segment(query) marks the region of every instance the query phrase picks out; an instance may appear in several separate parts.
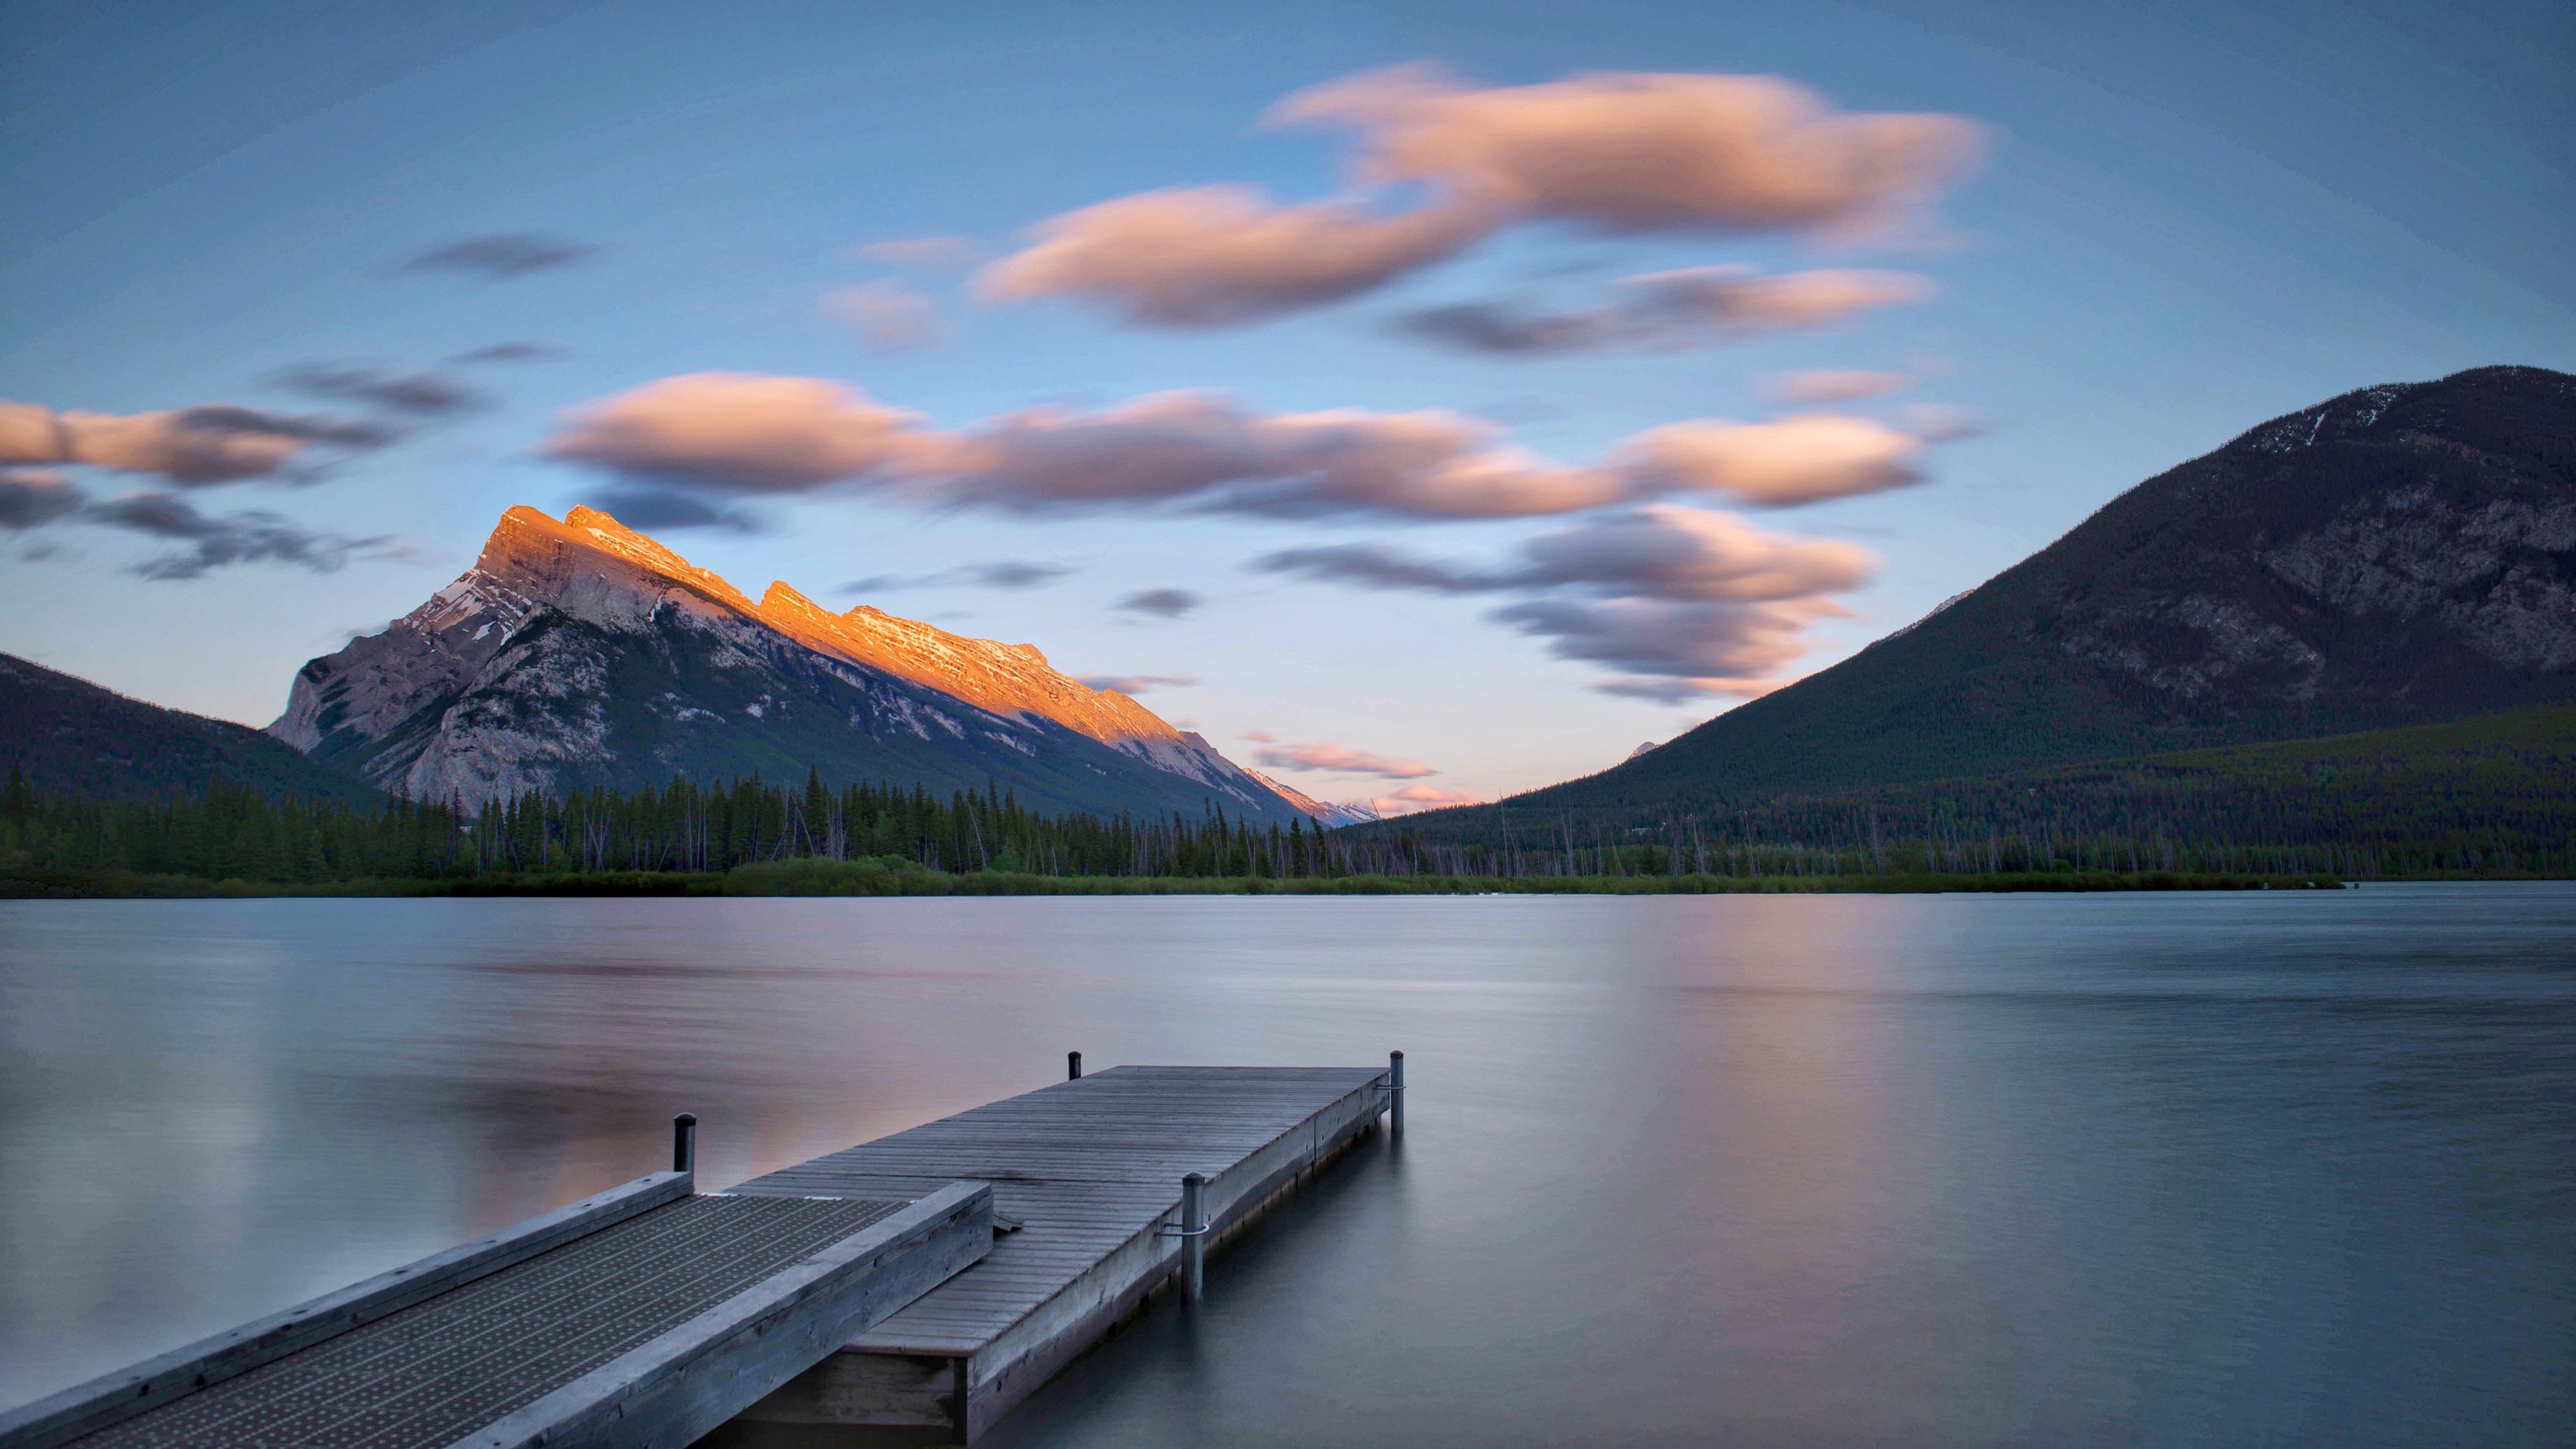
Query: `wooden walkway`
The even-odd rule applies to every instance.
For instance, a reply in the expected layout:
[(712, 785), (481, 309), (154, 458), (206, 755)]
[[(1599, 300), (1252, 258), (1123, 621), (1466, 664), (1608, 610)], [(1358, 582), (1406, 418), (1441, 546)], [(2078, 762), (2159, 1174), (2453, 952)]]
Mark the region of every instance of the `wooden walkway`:
[(739, 1185), (736, 1193), (908, 1197), (957, 1180), (991, 1184), (998, 1236), (988, 1256), (857, 1337), (850, 1345), (754, 1406), (707, 1441), (710, 1445), (775, 1446), (864, 1442), (971, 1442), (1172, 1277), (1182, 1253), (1179, 1212), (1184, 1174), (1204, 1174), (1208, 1244), (1245, 1222), (1376, 1122), (1398, 1099), (1389, 1068), (1130, 1067), (1098, 1072), (810, 1161)]
[(837, 1346), (988, 1252), (993, 1235), (989, 1190), (954, 1182), (882, 1197), (697, 1195), (683, 1165), (0, 1415), (0, 1449), (513, 1449), (687, 1445), (836, 1350)]

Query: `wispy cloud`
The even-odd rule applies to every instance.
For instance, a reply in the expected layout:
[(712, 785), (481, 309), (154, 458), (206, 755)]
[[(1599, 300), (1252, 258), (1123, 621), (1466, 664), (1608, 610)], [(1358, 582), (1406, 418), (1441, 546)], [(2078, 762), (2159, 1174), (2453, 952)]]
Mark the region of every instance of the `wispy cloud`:
[(1814, 405), (1865, 400), (1903, 391), (1916, 381), (1912, 373), (1897, 371), (1846, 369), (1817, 369), (1786, 372), (1766, 379), (1763, 386), (1767, 395), (1785, 401)]
[(1605, 350), (1672, 350), (1826, 325), (1878, 307), (1923, 300), (1936, 290), (1928, 278), (1901, 272), (1829, 269), (1765, 276), (1745, 267), (1714, 266), (1628, 277), (1619, 284), (1623, 295), (1604, 306), (1550, 314), (1493, 302), (1453, 304), (1416, 311), (1399, 320), (1400, 330), (1460, 350), (1506, 356)]
[(1695, 492), (1716, 495), (1755, 507), (1786, 507), (1890, 490), (1922, 481), (1915, 463), (1925, 440), (1866, 418), (1826, 414), (1803, 414), (1760, 424), (1696, 421), (1665, 425), (1635, 436), (1621, 447), (1617, 467), (1640, 494)]
[(398, 270), (416, 273), (455, 273), (490, 281), (508, 280), (577, 264), (597, 254), (597, 246), (538, 233), (499, 233), (467, 237), (430, 248), (403, 261)]
[(1601, 72), (1533, 86), (1470, 89), (1423, 65), (1361, 74), (1287, 97), (1265, 119), (1270, 126), (1333, 125), (1355, 133), (1348, 194), (1326, 201), (1278, 206), (1252, 187), (1218, 186), (1148, 192), (1095, 205), (1040, 223), (1030, 246), (987, 267), (979, 281), (985, 297), (1006, 302), (1061, 295), (1087, 299), (1132, 322), (1185, 327), (1244, 323), (1357, 294), (1460, 253), (1503, 228), (1526, 222), (1569, 222), (1601, 233), (1799, 231), (1847, 237), (1895, 230), (1973, 163), (1983, 146), (1980, 129), (1953, 115), (1837, 113), (1813, 93), (1778, 77)]
[(1481, 797), (1472, 792), (1443, 790), (1427, 786), (1410, 786), (1386, 794), (1346, 803), (1364, 808), (1381, 818), (1400, 816), (1427, 810), (1482, 803)]
[(1948, 442), (1983, 436), (1992, 431), (1995, 425), (1992, 419), (1970, 410), (1934, 403), (1911, 403), (1902, 408), (1901, 418), (1908, 430), (1928, 442)]
[(82, 509), (78, 520), (186, 545), (134, 566), (131, 572), (153, 580), (188, 580), (228, 565), (273, 561), (320, 573), (337, 571), (353, 557), (399, 555), (404, 551), (390, 536), (354, 538), (308, 530), (268, 511), (248, 511), (219, 517), (202, 513), (182, 497), (165, 491), (140, 490)]
[(1281, 517), (1374, 513), (1415, 518), (1506, 518), (1574, 512), (1666, 493), (1706, 493), (1772, 508), (1900, 487), (1919, 481), (1921, 439), (1866, 418), (1811, 414), (1754, 424), (1702, 419), (1639, 433), (1597, 466), (1560, 465), (1510, 445), (1492, 422), (1451, 412), (1373, 413), (1355, 409), (1267, 417), (1219, 394), (1166, 392), (1087, 412), (1051, 407), (1012, 412), (959, 431), (941, 431), (852, 387), (819, 379), (702, 373), (658, 381), (578, 410), (543, 448), (550, 457), (722, 492), (787, 493), (851, 484), (928, 507), (982, 506), (1032, 514), (1158, 507)]
[(315, 362), (288, 369), (271, 378), (276, 386), (317, 398), (364, 403), (399, 413), (425, 417), (462, 413), (488, 405), (489, 399), (482, 391), (459, 380), (431, 371), (400, 373), (374, 365), (327, 362)]
[(983, 244), (971, 237), (947, 235), (883, 240), (853, 248), (853, 254), (862, 258), (905, 269), (931, 272), (960, 270), (981, 260), (988, 252)]
[(85, 503), (85, 494), (62, 473), (52, 469), (0, 468), (0, 529), (20, 531), (43, 526), (78, 511)]
[(949, 333), (931, 299), (899, 283), (879, 281), (836, 290), (822, 298), (822, 310), (849, 335), (874, 350), (889, 352), (917, 350), (943, 344)]
[(1167, 675), (1094, 675), (1078, 677), (1078, 681), (1088, 687), (1133, 696), (1159, 688), (1195, 686), (1199, 682), (1196, 677), (1184, 674)]
[(1506, 562), (1479, 568), (1423, 558), (1383, 544), (1332, 545), (1278, 551), (1252, 561), (1251, 569), (1369, 587), (1458, 593), (1526, 591), (1571, 588), (1614, 595), (1690, 601), (1765, 601), (1851, 590), (1865, 582), (1877, 559), (1868, 550), (1846, 542), (1765, 532), (1732, 515), (1672, 505), (1648, 505), (1575, 524), (1526, 540)]
[(1037, 244), (985, 270), (978, 291), (989, 301), (1023, 301), (1062, 293), (1089, 297), (1131, 321), (1170, 327), (1217, 327), (1254, 321), (1362, 293), (1410, 271), (1453, 257), (1492, 232), (1504, 218), (1499, 207), (1461, 199), (1390, 217), (1349, 202), (1275, 207), (1255, 188), (1225, 185), (1161, 191), (1106, 202), (1055, 218), (1037, 228)]
[(574, 355), (572, 349), (560, 343), (542, 340), (518, 340), (488, 345), (470, 350), (450, 360), (459, 365), (484, 365), (565, 360)]
[(1114, 607), (1121, 611), (1168, 619), (1181, 617), (1200, 608), (1204, 601), (1198, 594), (1185, 589), (1164, 587), (1139, 591), (1122, 598)]
[(642, 481), (613, 485), (590, 494), (584, 502), (637, 530), (674, 530), (715, 529), (746, 534), (768, 532), (770, 524), (753, 511), (675, 488)]
[(1266, 746), (1256, 753), (1257, 762), (1267, 767), (1295, 771), (1373, 775), (1393, 779), (1410, 779), (1436, 774), (1437, 770), (1416, 760), (1387, 757), (1333, 743)]
[(841, 586), (840, 592), (853, 594), (895, 591), (919, 588), (972, 587), (1019, 590), (1043, 587), (1079, 571), (1071, 566), (1039, 561), (1004, 560), (955, 567), (917, 575), (874, 575), (852, 580)]
[(381, 447), (400, 434), (383, 423), (280, 414), (221, 403), (131, 415), (56, 410), (39, 405), (0, 400), (0, 463), (70, 464), (157, 475), (184, 486), (203, 486), (285, 475), (314, 447), (347, 450)]
[(1602, 685), (1615, 693), (1659, 697), (1765, 692), (1806, 649), (1805, 632), (1814, 621), (1846, 612), (1831, 597), (1863, 586), (1877, 563), (1870, 551), (1842, 541), (1770, 534), (1730, 515), (1669, 505), (1650, 505), (1586, 521), (1526, 541), (1507, 560), (1480, 566), (1424, 558), (1380, 543), (1288, 549), (1252, 561), (1252, 569), (1371, 588), (1520, 595), (1488, 616), (1518, 632), (1545, 639), (1556, 657), (1607, 664), (1635, 678)]

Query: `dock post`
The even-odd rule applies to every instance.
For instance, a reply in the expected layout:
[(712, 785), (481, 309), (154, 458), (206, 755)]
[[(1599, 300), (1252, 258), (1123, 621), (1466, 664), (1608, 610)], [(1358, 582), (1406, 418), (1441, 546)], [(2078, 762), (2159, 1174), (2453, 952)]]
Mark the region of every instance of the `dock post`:
[(1186, 1303), (1196, 1306), (1203, 1298), (1203, 1242), (1207, 1229), (1204, 1207), (1205, 1176), (1194, 1171), (1182, 1179), (1183, 1295)]
[(1082, 1076), (1082, 1054), (1078, 1051), (1072, 1051), (1067, 1053), (1068, 1080), (1079, 1080)]
[(1391, 1135), (1400, 1137), (1404, 1127), (1404, 1053), (1400, 1050), (1390, 1052), (1389, 1085), (1390, 1117)]
[(697, 1119), (693, 1113), (680, 1113), (673, 1120), (673, 1172), (694, 1172), (694, 1142)]

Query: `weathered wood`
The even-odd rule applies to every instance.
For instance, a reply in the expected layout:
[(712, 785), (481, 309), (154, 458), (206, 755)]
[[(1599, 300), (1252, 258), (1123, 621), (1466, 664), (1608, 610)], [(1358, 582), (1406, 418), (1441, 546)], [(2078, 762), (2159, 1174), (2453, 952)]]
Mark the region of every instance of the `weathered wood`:
[(993, 1239), (990, 1189), (981, 1184), (956, 1183), (719, 1305), (501, 1420), (451, 1449), (622, 1449), (682, 1449), (862, 1331), (986, 1254)]
[(656, 1173), (448, 1250), (0, 1414), (0, 1449), (48, 1449), (166, 1404), (611, 1225), (689, 1194), (694, 1179), (688, 1172)]
[(915, 1182), (950, 1178), (990, 1182), (996, 1208), (1024, 1224), (975, 1267), (957, 1275), (752, 1407), (708, 1442), (718, 1445), (802, 1445), (824, 1426), (840, 1426), (874, 1442), (915, 1442), (927, 1432), (970, 1443), (1167, 1282), (1182, 1257), (1176, 1228), (1182, 1175), (1203, 1173), (1211, 1246), (1232, 1235), (1297, 1181), (1372, 1126), (1387, 1103), (1385, 1071), (1372, 1068), (1121, 1068), (1093, 1073), (773, 1173), (736, 1188), (743, 1192), (896, 1192)]
[(100, 1449), (308, 1449), (315, 1445), (381, 1449), (681, 1449), (988, 1252), (994, 1240), (991, 1188), (952, 1180), (921, 1191), (862, 1198), (843, 1194), (688, 1195), (688, 1173), (657, 1175), (317, 1301), (291, 1325), (266, 1321), (209, 1341), (228, 1374), (106, 1423), (100, 1414), (39, 1419), (26, 1432), (0, 1438), (0, 1449), (76, 1441)]

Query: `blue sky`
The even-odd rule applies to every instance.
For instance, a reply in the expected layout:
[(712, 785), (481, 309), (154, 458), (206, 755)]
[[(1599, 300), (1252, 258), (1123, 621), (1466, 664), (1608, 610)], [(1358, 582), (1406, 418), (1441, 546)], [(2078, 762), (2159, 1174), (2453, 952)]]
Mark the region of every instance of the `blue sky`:
[[(133, 415), (213, 404), (405, 426), (386, 446), (305, 449), (286, 471), (208, 486), (97, 465), (22, 467), (93, 502), (0, 539), (0, 647), (158, 702), (265, 724), (300, 662), (409, 609), (464, 568), (503, 507), (562, 508), (621, 486), (598, 452), (546, 455), (571, 413), (671, 377), (717, 371), (842, 382), (945, 439), (1041, 404), (1085, 415), (1155, 393), (1209, 390), (1249, 417), (1442, 410), (1554, 463), (1592, 468), (1650, 428), (1819, 410), (1933, 437), (1907, 456), (1920, 482), (1770, 510), (1703, 493), (1647, 506), (1726, 513), (1787, 551), (1834, 540), (1877, 555), (1866, 583), (1818, 592), (1773, 679), (1818, 669), (2045, 544), (2122, 489), (2272, 416), (2356, 387), (2507, 361), (2576, 370), (2576, 25), (2562, 6), (1585, 5), (292, 7), (16, 4), (0, 20), (0, 164), (10, 245), (0, 255), (0, 398), (66, 412)], [(1068, 673), (1194, 678), (1141, 696), (1233, 754), (1320, 743), (1431, 767), (1404, 785), (1488, 797), (1596, 769), (1734, 703), (1725, 691), (1658, 700), (1596, 689), (1640, 668), (1551, 654), (1567, 637), (1492, 616), (1551, 594), (1522, 545), (1591, 527), (1630, 508), (1464, 520), (1367, 509), (1283, 517), (1170, 503), (1017, 510), (837, 477), (759, 486), (660, 473), (654, 486), (756, 525), (654, 531), (752, 593), (776, 577), (837, 608), (858, 602), (1043, 649)], [(1053, 216), (1163, 188), (1242, 183), (1285, 205), (1353, 195), (1350, 132), (1257, 124), (1283, 96), (1415, 61), (1443, 67), (1457, 95), (1603, 72), (1784, 77), (1846, 112), (1954, 116), (1982, 130), (1983, 159), (1932, 190), (1932, 217), (1854, 237), (1813, 226), (1671, 227), (1617, 235), (1543, 207), (1381, 285), (1237, 326), (1139, 326), (1096, 290), (995, 302), (968, 269), (889, 265), (858, 250), (895, 239), (968, 238), (990, 266)], [(1938, 293), (1818, 325), (1731, 330), (1645, 348), (1502, 355), (1442, 349), (1398, 324), (1429, 307), (1487, 303), (1553, 315), (1601, 308), (1630, 276), (1710, 266), (1909, 273)], [(352, 550), (139, 576), (174, 546), (104, 507), (132, 489), (174, 493), (202, 519), (264, 510), (299, 537), (382, 541)], [(1256, 558), (1366, 544), (1441, 566), (1457, 587), (1361, 589), (1347, 573), (1249, 570)], [(439, 378), (480, 395), (480, 407), (404, 415), (314, 389), (320, 366)], [(459, 241), (500, 235), (588, 248), (576, 261), (504, 277), (404, 264)], [(940, 341), (890, 350), (852, 334), (822, 299), (870, 284), (935, 318)], [(1782, 402), (1777, 378), (1812, 368), (1902, 373), (1902, 392), (1826, 403)], [(960, 570), (1008, 560), (1070, 570), (1039, 587), (995, 588)], [(1364, 770), (1287, 777), (1337, 800), (1396, 788)], [(560, 351), (540, 360), (456, 362), (476, 349), (539, 340)], [(1432, 203), (1403, 185), (1366, 193), (1372, 218)], [(1196, 597), (1177, 617), (1119, 605), (1152, 588)], [(880, 576), (949, 579), (852, 595), (840, 584)]]

